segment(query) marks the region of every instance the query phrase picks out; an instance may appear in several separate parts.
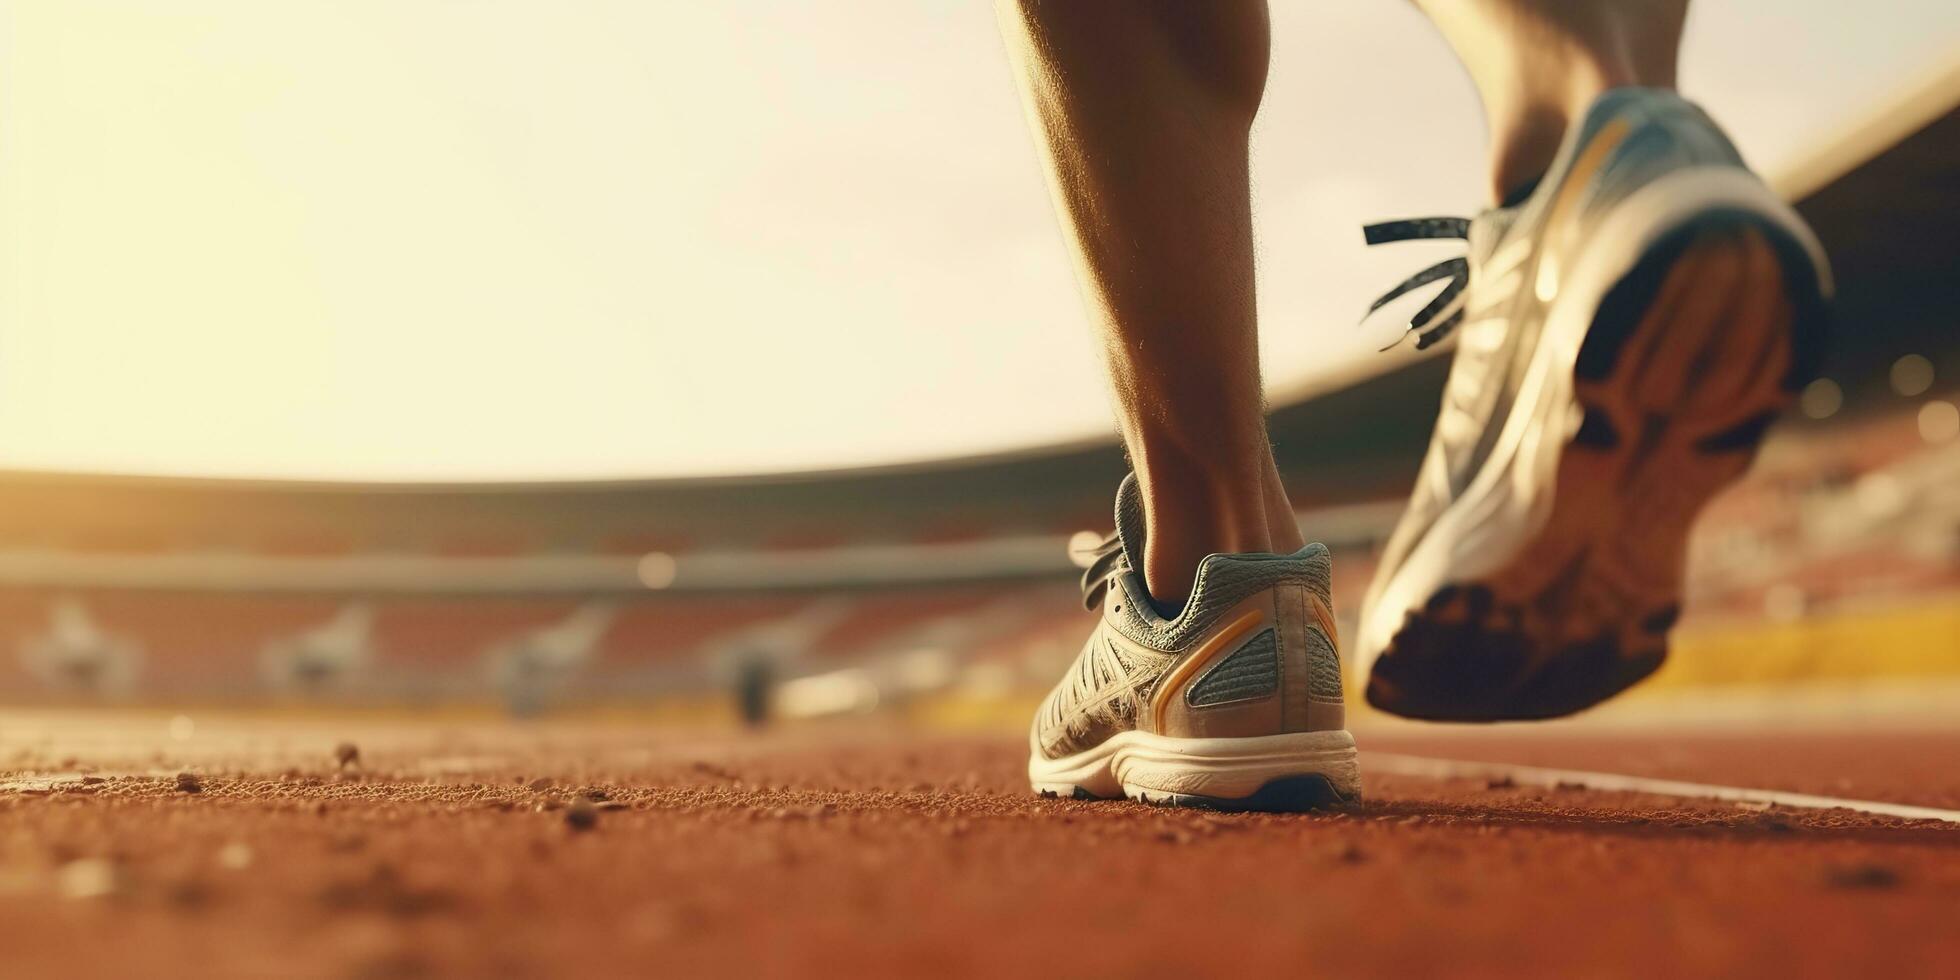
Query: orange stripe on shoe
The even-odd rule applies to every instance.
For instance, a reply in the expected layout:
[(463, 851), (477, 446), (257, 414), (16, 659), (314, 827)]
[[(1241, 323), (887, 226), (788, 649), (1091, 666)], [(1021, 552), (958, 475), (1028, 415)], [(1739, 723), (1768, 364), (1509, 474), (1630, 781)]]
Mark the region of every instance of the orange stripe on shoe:
[(1164, 714), (1173, 692), (1179, 689), (1207, 664), (1216, 658), (1221, 652), (1265, 620), (1265, 613), (1260, 610), (1250, 610), (1205, 642), (1190, 656), (1168, 674), (1153, 695), (1151, 717), (1153, 731), (1159, 734), (1163, 731)]
[(1328, 602), (1316, 594), (1308, 592), (1308, 604), (1313, 614), (1315, 622), (1326, 636), (1330, 644), (1338, 651), (1340, 647), (1340, 642), (1333, 612)]
[[(1595, 173), (1632, 130), (1630, 122), (1624, 116), (1613, 120), (1597, 132), (1562, 179), (1563, 183), (1541, 226), (1551, 235), (1566, 233), (1564, 220), (1568, 212), (1582, 196)], [(1542, 248), (1534, 289), (1535, 294), (1541, 301), (1550, 302), (1560, 288), (1563, 272), (1557, 260), (1558, 250), (1550, 248)]]

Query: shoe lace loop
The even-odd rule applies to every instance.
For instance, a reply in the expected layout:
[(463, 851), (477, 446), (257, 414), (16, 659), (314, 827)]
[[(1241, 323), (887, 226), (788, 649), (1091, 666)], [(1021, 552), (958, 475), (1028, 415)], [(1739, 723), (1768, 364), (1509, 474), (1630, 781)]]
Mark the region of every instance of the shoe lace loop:
[(1093, 611), (1098, 608), (1111, 578), (1129, 568), (1120, 540), (1113, 532), (1093, 548), (1071, 552), (1089, 558), (1080, 580), (1085, 609)]
[[(1467, 257), (1455, 257), (1428, 267), (1404, 280), (1372, 303), (1363, 318), (1363, 323), (1383, 306), (1419, 287), (1439, 280), (1448, 279), (1448, 284), (1411, 318), (1405, 331), (1384, 350), (1391, 349), (1409, 334), (1415, 334), (1417, 350), (1425, 349), (1447, 337), (1463, 319), (1463, 305), (1460, 300), (1469, 280)], [(1368, 246), (1413, 240), (1454, 238), (1467, 240), (1471, 220), (1458, 217), (1426, 217), (1391, 221), (1364, 226), (1364, 236)]]

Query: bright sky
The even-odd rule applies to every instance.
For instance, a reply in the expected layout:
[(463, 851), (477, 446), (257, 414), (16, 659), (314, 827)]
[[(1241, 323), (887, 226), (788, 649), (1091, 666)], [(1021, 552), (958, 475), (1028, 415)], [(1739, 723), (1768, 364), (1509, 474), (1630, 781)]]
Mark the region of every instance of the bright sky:
[[(0, 466), (154, 473), (379, 479), (588, 478), (796, 470), (949, 456), (1109, 432), (1107, 396), (986, 2), (681, 3), (472, 0), (0, 0)], [(1408, 3), (1276, 4), (1274, 70), (1255, 145), (1264, 345), (1271, 389), (1283, 390), (1372, 350), (1387, 338), (1354, 330), (1355, 314), (1428, 254), (1364, 252), (1357, 226), (1368, 219), (1471, 211), (1479, 201), (1482, 124), (1461, 69)], [(1683, 80), (1769, 172), (1960, 48), (1960, 3), (1920, 0), (1874, 5), (1811, 0), (1702, 0), (1692, 18)]]

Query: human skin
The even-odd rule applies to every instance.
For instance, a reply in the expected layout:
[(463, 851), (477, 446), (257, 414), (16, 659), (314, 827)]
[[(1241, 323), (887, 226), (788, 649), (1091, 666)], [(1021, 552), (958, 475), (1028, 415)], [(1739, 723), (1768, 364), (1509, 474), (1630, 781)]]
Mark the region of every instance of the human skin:
[[(1268, 11), (1261, 0), (1000, 0), (999, 19), (1114, 389), (1118, 427), (1143, 491), (1147, 532), (1143, 573), (1153, 598), (1170, 608), (1187, 598), (1197, 564), (1209, 553), (1293, 552), (1304, 544), (1272, 454), (1265, 423), (1258, 349), (1249, 175), (1249, 133), (1263, 94), (1270, 49)], [(1687, 0), (1418, 0), (1464, 62), (1483, 100), (1491, 132), (1490, 192), (1494, 201), (1531, 183), (1547, 167), (1567, 126), (1600, 91), (1624, 84), (1671, 87)]]

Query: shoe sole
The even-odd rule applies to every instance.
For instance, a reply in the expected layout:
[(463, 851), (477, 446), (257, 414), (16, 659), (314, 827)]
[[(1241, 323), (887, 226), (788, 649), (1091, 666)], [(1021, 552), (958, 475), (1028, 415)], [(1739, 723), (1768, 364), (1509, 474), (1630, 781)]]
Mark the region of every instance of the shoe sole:
[(1503, 560), (1423, 592), (1372, 666), (1366, 697), (1373, 706), (1405, 717), (1460, 721), (1527, 720), (1568, 715), (1616, 695), (1659, 669), (1678, 613), (1688, 533), (1706, 501), (1745, 472), (1771, 423), (1818, 372), (1826, 315), (1821, 261), (1800, 222), (1780, 207), (1750, 201), (1748, 206), (1703, 208), (1656, 235), (1600, 299), (1571, 361), (1569, 380), (1533, 407), (1534, 442), (1564, 420), (1566, 437), (1533, 459), (1527, 449), (1485, 485), (1482, 497), (1458, 501), (1471, 515), (1501, 515), (1475, 545)]
[(1240, 738), (1176, 738), (1135, 731), (1117, 734), (1094, 748), (1054, 761), (1036, 754), (1030, 757), (1029, 776), (1033, 789), (1043, 797), (1088, 800), (1127, 798), (1144, 803), (1228, 811), (1300, 811), (1343, 805), (1360, 799), (1359, 772), (1353, 738), (1347, 731), (1311, 732)]

